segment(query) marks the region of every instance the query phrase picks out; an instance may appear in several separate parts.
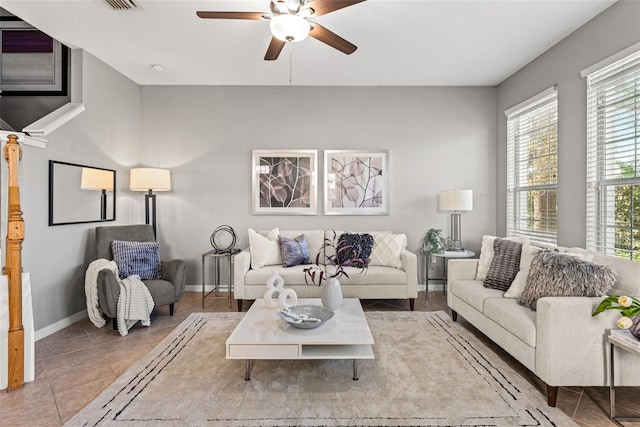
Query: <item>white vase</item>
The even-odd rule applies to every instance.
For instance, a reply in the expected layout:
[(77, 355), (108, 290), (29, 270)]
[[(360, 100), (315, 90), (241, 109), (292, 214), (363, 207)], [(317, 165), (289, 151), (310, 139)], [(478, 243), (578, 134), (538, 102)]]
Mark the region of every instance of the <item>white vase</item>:
[(335, 278), (329, 278), (326, 282), (322, 287), (321, 296), (321, 300), (323, 305), (333, 310), (338, 310), (341, 306), (343, 301), (343, 297), (339, 281)]

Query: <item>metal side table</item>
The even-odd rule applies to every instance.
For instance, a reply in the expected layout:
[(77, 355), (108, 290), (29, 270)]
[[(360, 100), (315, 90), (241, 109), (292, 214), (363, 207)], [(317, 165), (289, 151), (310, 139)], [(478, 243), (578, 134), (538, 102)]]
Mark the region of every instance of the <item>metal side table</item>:
[[(229, 251), (222, 251), (212, 250), (202, 254), (202, 308), (205, 308), (205, 298), (213, 292), (215, 292), (217, 296), (220, 285), (220, 260), (227, 257), (229, 269), (229, 280), (228, 289), (229, 307), (231, 307), (232, 301), (232, 294), (234, 279), (234, 256), (241, 251), (238, 249), (233, 249)], [(205, 260), (212, 257), (215, 261), (214, 276), (214, 288), (210, 292), (206, 293), (205, 286), (205, 279), (206, 275)]]
[[(433, 256), (444, 259), (443, 276), (443, 294), (446, 293), (447, 287), (447, 268), (448, 260), (454, 258), (471, 258), (475, 256), (475, 252), (466, 250), (462, 251), (446, 251), (442, 253), (437, 254), (433, 254)], [(430, 260), (428, 255), (425, 263), (426, 267), (426, 271), (425, 275), (426, 279), (425, 294), (425, 301), (428, 301), (428, 288), (429, 276)]]
[(615, 408), (616, 404), (615, 399), (615, 383), (614, 385), (615, 376), (614, 353), (616, 348), (620, 351), (626, 351), (630, 353), (635, 354), (640, 357), (640, 347), (634, 345), (626, 342), (610, 333), (608, 340), (610, 347), (610, 360), (609, 364), (610, 384), (609, 388), (610, 394), (610, 419), (618, 425), (623, 426), (622, 422), (634, 421), (636, 422), (640, 421), (640, 417), (616, 417), (615, 412)]

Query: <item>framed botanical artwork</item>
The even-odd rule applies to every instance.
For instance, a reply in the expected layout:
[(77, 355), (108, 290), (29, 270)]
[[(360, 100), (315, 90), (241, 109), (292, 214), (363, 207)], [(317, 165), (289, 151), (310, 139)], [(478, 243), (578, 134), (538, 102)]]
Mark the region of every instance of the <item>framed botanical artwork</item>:
[(324, 157), (324, 215), (384, 215), (389, 213), (389, 150), (362, 151), (352, 150), (326, 150)]
[(292, 215), (317, 215), (317, 150), (252, 150), (252, 167), (253, 171), (252, 184), (252, 198), (253, 214)]

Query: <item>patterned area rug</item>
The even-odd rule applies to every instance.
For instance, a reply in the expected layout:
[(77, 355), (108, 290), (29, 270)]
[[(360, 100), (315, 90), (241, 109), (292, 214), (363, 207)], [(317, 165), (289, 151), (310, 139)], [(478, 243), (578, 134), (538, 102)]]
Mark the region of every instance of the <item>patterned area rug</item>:
[(136, 363), (90, 404), (68, 422), (69, 426), (119, 425), (260, 426), (571, 426), (576, 424), (558, 409), (547, 407), (545, 396), (534, 388), (470, 333), (455, 323), (443, 312), (367, 312), (366, 316), (376, 343), (374, 347), (375, 359), (358, 361), (360, 381), (352, 381), (352, 361), (256, 361), (252, 363), (251, 381), (244, 381), (245, 361), (225, 359), (225, 342), (244, 313), (194, 313), (142, 359)]

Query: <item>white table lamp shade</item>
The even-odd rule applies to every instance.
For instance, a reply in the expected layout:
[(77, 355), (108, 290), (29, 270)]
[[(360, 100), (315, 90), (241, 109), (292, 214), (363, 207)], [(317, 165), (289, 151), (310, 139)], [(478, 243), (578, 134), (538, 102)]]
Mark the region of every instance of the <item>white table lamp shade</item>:
[(444, 211), (469, 211), (473, 210), (473, 190), (444, 190), (440, 192), (440, 209)]
[(130, 170), (130, 191), (146, 191), (150, 190), (157, 191), (171, 191), (171, 185), (170, 172), (168, 169), (146, 168), (135, 168)]
[(107, 170), (83, 167), (81, 174), (81, 189), (88, 190), (106, 190), (111, 191), (113, 190), (114, 172)]

